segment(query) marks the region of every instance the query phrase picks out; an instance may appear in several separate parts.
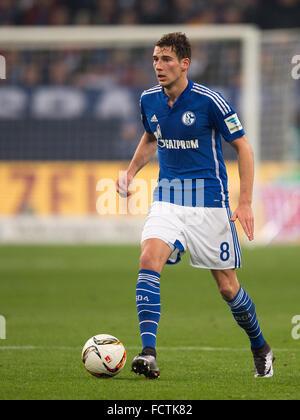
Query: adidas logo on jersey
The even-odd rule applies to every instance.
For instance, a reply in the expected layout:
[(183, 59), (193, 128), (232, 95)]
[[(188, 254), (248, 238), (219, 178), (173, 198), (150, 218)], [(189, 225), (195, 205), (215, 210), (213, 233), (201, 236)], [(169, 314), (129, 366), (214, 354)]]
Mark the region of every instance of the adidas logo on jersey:
[(151, 119), (152, 124), (153, 123), (158, 122), (158, 120), (155, 114), (154, 114)]

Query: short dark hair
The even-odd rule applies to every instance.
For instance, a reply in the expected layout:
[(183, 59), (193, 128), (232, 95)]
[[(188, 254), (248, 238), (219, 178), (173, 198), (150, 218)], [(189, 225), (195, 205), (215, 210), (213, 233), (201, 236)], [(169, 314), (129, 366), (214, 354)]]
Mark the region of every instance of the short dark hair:
[(172, 49), (176, 54), (179, 60), (186, 58), (190, 59), (191, 61), (191, 45), (189, 40), (185, 34), (180, 32), (173, 32), (175, 33), (171, 33), (163, 35), (160, 39), (155, 45), (161, 48), (164, 47), (171, 47)]

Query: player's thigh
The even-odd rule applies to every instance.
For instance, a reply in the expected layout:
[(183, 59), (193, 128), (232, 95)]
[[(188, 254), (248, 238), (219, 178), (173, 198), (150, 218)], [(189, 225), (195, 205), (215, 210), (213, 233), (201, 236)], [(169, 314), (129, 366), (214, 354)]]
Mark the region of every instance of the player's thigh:
[(162, 240), (157, 238), (151, 238), (143, 241), (141, 245), (140, 269), (146, 269), (155, 271), (161, 273), (162, 270), (167, 261), (170, 256), (172, 251), (170, 247)]
[(236, 270), (234, 269), (216, 270), (212, 269), (211, 272), (216, 281), (219, 291), (224, 298), (228, 300), (232, 300), (237, 294), (239, 290), (240, 286), (236, 273)]
[(200, 208), (188, 210), (196, 215), (186, 215), (185, 234), (187, 241), (187, 245), (190, 252), (191, 265), (197, 268), (204, 268), (216, 270), (226, 270), (240, 267), (241, 263), (241, 254), (237, 235), (235, 229), (234, 223), (230, 222), (229, 215), (227, 208)]

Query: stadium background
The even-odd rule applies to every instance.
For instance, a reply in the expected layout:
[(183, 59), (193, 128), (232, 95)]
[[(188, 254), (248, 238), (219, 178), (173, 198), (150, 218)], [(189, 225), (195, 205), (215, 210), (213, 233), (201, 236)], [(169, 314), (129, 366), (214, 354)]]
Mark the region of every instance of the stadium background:
[[(299, 332), (299, 326), (292, 324), (299, 311), (300, 173), (300, 89), (298, 61), (291, 61), (300, 54), (300, 8), (298, 0), (231, 0), (193, 0), (82, 0), (66, 1), (44, 0), (0, 0), (0, 7), (0, 54), (6, 58), (6, 78), (0, 84), (0, 399), (278, 399), (299, 399), (299, 337), (290, 331)], [(139, 110), (139, 98), (142, 91), (156, 83), (151, 66), (152, 47), (142, 45), (108, 48), (91, 47), (63, 48), (9, 47), (1, 39), (8, 30), (30, 29), (59, 31), (63, 28), (75, 28), (84, 36), (84, 28), (113, 28), (117, 31), (132, 26), (141, 28), (182, 24), (190, 28), (237, 29), (243, 31), (241, 24), (251, 24), (259, 31), (260, 43), (259, 142), (255, 194), (256, 238), (249, 248), (243, 240), (244, 267), (239, 271), (239, 279), (255, 301), (262, 327), (276, 354), (275, 376), (271, 381), (255, 383), (252, 373), (253, 365), (247, 339), (234, 324), (207, 271), (191, 269), (186, 258), (176, 267), (165, 267), (162, 282), (163, 311), (158, 342), (161, 377), (157, 384), (131, 377), (130, 360), (140, 349), (135, 303), (135, 285), (139, 254), (139, 237), (151, 195), (158, 168), (155, 159), (138, 175), (148, 187), (137, 199), (138, 214), (128, 213), (126, 205), (114, 193), (114, 183), (120, 171), (126, 168), (142, 132)], [(243, 51), (241, 41), (221, 39), (195, 42), (190, 77), (221, 92), (228, 97), (243, 119), (242, 98)], [(105, 331), (123, 340), (128, 352), (127, 367), (112, 381), (97, 382), (84, 371), (80, 361), (81, 348), (89, 336)], [(224, 143), (224, 153), (228, 165), (232, 208), (238, 198), (237, 165), (231, 147)], [(107, 189), (103, 190), (102, 180), (107, 180)], [(106, 207), (111, 199), (112, 208)]]
[[(130, 48), (50, 49), (37, 50), (28, 49), (10, 50), (1, 45), (1, 53), (6, 59), (6, 80), (0, 84), (0, 196), (0, 242), (29, 241), (103, 242), (118, 241), (115, 224), (104, 234), (101, 222), (105, 215), (97, 213), (97, 200), (104, 191), (97, 192), (97, 182), (103, 178), (117, 179), (119, 171), (125, 168), (134, 151), (142, 132), (139, 114), (139, 98), (142, 91), (156, 83), (151, 65), (152, 48), (139, 46)], [(224, 0), (213, 0), (208, 8), (205, 1), (179, 1), (89, 0), (72, 2), (48, 0), (36, 1), (4, 0), (0, 6), (0, 23), (2, 27), (13, 25), (27, 27), (39, 26), (124, 25), (173, 24), (203, 25), (210, 24), (253, 24), (261, 29), (261, 43), (260, 148), (260, 158), (257, 164), (257, 243), (298, 241), (300, 232), (299, 163), (300, 155), (300, 119), (299, 82), (291, 77), (293, 66), (291, 60), (299, 51), (299, 37), (288, 29), (298, 27), (299, 3), (293, 0), (231, 2)], [(236, 41), (222, 42), (202, 42), (195, 45), (190, 77), (223, 93), (243, 117), (241, 110), (241, 44)], [(224, 154), (228, 163), (232, 208), (236, 203), (237, 193), (235, 156), (232, 149), (224, 144)], [(128, 225), (128, 240), (137, 242), (145, 213), (145, 205), (135, 221), (123, 216), (123, 226)], [(144, 198), (148, 205), (151, 200), (151, 179), (156, 178), (157, 168), (155, 162), (139, 175), (146, 180), (150, 190)], [(57, 222), (65, 226), (65, 236), (56, 228)]]

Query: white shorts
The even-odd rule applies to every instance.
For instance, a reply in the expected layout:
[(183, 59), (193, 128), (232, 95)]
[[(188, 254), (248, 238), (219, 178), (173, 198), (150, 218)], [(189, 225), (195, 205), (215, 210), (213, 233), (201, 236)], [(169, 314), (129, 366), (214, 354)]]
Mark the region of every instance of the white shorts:
[(241, 267), (241, 250), (234, 222), (230, 222), (231, 213), (229, 208), (191, 207), (186, 207), (164, 202), (155, 201), (150, 208), (144, 226), (142, 234), (141, 242), (151, 238), (157, 238), (162, 240), (170, 246), (172, 253), (167, 263), (170, 264), (175, 264), (179, 262), (182, 254), (189, 250), (190, 254), (190, 263), (192, 267), (211, 269), (224, 269), (237, 268)]

